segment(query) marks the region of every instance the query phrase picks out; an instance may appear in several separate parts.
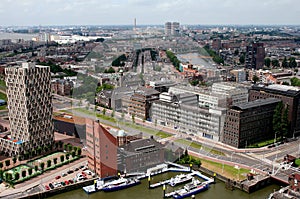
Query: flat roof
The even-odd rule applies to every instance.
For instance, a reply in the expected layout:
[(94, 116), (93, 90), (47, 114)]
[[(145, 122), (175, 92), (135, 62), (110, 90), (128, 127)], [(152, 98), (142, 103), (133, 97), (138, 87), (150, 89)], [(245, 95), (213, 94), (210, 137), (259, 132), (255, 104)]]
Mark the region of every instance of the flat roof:
[(86, 123), (85, 118), (72, 115), (68, 114), (63, 114), (55, 116), (54, 115), (53, 119), (66, 122), (82, 125), (85, 125)]
[(252, 101), (238, 105), (236, 105), (232, 106), (233, 109), (244, 110), (252, 108), (266, 105), (274, 103), (277, 103), (281, 101), (280, 99), (272, 98), (268, 98), (264, 99), (260, 99), (253, 101)]

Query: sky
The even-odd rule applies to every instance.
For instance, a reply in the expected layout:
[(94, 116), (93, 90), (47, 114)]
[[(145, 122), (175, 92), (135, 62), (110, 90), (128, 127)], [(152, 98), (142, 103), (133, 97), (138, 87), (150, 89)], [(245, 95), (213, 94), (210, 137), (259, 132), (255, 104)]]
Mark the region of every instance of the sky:
[(40, 25), (44, 26), (51, 25), (132, 25), (135, 17), (138, 25), (156, 24), (161, 25), (168, 21), (177, 21), (183, 24), (201, 24), (205, 25), (216, 24), (238, 24), (242, 25), (255, 24), (283, 24), (300, 25), (300, 0), (0, 0), (0, 26), (33, 26)]

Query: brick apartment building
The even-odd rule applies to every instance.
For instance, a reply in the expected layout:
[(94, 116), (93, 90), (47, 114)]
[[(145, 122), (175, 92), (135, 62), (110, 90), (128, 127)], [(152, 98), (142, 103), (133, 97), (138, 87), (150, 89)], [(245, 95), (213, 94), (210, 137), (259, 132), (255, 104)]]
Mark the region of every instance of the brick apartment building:
[(280, 101), (279, 99), (271, 98), (261, 99), (238, 105), (232, 106), (227, 112), (224, 125), (223, 143), (233, 146), (237, 148), (242, 148), (247, 146), (253, 144), (270, 139), (274, 138), (274, 132), (273, 134), (272, 124), (274, 111), (277, 105)]
[(271, 85), (267, 86), (261, 85), (254, 85), (249, 91), (249, 101), (252, 101), (258, 99), (275, 98), (280, 99), (283, 103), (285, 107), (288, 107), (288, 119), (290, 123), (290, 130), (289, 135), (291, 138), (294, 134), (295, 137), (300, 135), (300, 89), (296, 87), (281, 85), (275, 84), (277, 85)]
[(130, 101), (131, 102), (128, 108), (128, 111), (130, 115), (134, 115), (139, 118), (144, 119), (149, 119), (150, 117), (150, 113), (151, 103), (154, 101), (159, 99), (159, 92), (152, 88), (140, 87), (142, 88), (140, 88), (134, 92), (135, 93), (131, 96)]
[(95, 171), (98, 176), (102, 178), (104, 177), (117, 175), (117, 148), (118, 150), (117, 142), (117, 138), (110, 133), (97, 121), (90, 119), (86, 119), (86, 143), (88, 151), (88, 166), (91, 170)]
[(264, 65), (265, 51), (264, 45), (263, 43), (259, 43), (253, 42), (252, 44), (246, 47), (246, 55), (245, 60), (246, 68), (253, 68), (257, 70), (258, 69), (262, 69)]

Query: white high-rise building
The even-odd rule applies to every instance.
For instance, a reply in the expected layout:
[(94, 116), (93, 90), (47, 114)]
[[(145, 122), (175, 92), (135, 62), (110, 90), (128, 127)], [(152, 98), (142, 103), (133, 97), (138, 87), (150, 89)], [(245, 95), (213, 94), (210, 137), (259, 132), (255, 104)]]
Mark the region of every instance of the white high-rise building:
[(31, 151), (39, 147), (47, 146), (53, 144), (54, 138), (52, 118), (51, 82), (50, 68), (47, 66), (39, 66), (32, 63), (23, 63), (21, 67), (11, 67), (5, 69), (7, 90), (9, 117), (11, 134), (10, 134), (9, 139), (0, 139), (0, 147), (5, 154), (10, 156), (15, 155), (22, 154), (26, 151)]

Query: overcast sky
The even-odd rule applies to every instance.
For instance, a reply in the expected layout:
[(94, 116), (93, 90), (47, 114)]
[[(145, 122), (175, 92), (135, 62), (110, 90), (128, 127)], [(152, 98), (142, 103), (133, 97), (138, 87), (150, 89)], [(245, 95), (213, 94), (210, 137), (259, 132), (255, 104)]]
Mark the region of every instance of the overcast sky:
[(134, 18), (137, 18), (137, 24), (163, 24), (167, 21), (177, 21), (183, 24), (296, 24), (300, 24), (300, 0), (0, 0), (0, 25), (4, 26), (11, 25), (106, 25), (133, 24)]

